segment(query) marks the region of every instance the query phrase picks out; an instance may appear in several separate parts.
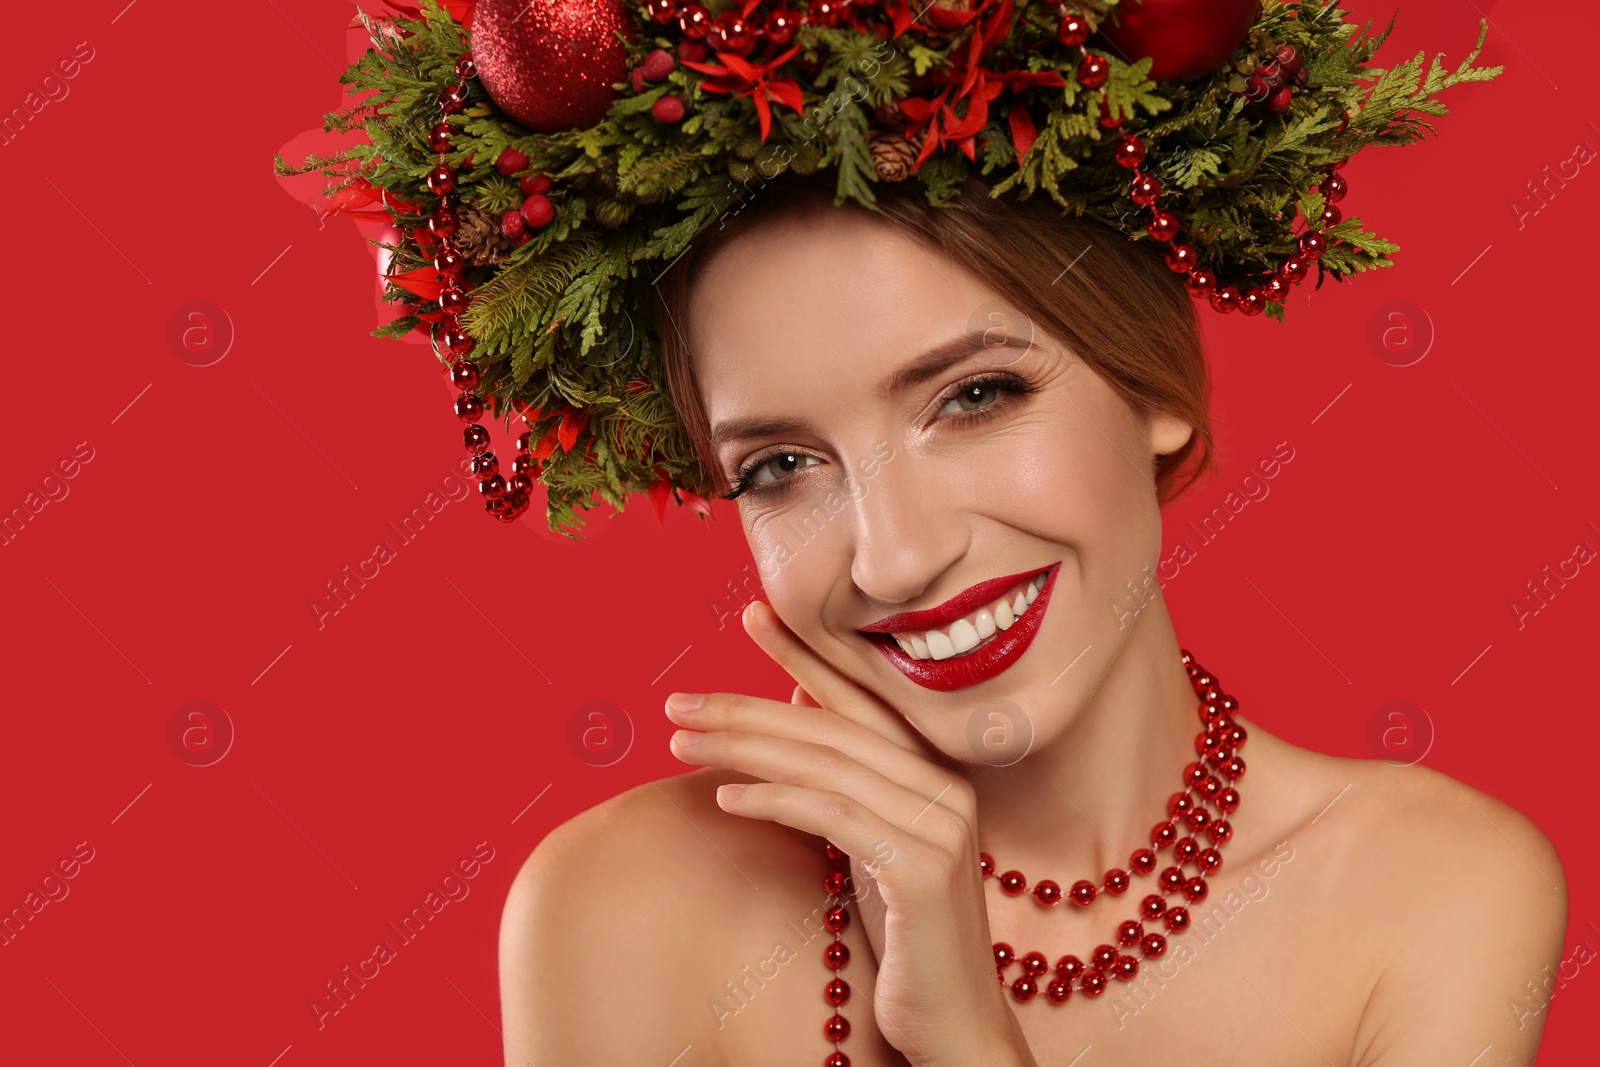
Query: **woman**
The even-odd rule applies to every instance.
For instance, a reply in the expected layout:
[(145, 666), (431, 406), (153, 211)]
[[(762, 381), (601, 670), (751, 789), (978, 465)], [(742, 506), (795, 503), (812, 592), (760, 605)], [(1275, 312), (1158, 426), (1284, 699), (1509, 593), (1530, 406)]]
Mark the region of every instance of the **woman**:
[[(952, 204), (930, 209), (909, 183), (880, 190), (876, 215), (803, 180), (773, 183), (661, 278), (660, 332), (678, 416), (735, 501), (768, 598), (743, 612), (747, 633), (796, 680), (790, 704), (731, 692), (669, 697), (674, 754), (697, 770), (635, 788), (556, 828), (528, 858), (507, 899), (500, 943), (507, 1064), (817, 1064), (836, 1048), (855, 1066), (1178, 1062), (1201, 1054), (1249, 1064), (1531, 1065), (1543, 1022), (1506, 1009), (1560, 954), (1567, 906), (1560, 863), (1544, 834), (1509, 805), (1425, 767), (1336, 758), (1278, 740), (1249, 718), (1248, 679), (1240, 683), (1238, 805), (1217, 848), (1222, 864), (1166, 901), (1189, 912), (1187, 929), (1146, 915), (1130, 948), (1114, 934), (1160, 886), (1170, 851), (1148, 875), (1132, 868), (1195, 757), (1205, 683), (1233, 692), (1185, 658), (1152, 573), (1162, 544), (1159, 505), (1209, 465), (1206, 375), (1190, 295), (1150, 247), (1042, 201), (993, 201), (975, 178)], [(1094, 950), (1107, 941), (1138, 964), (1097, 991), (1073, 982), (1059, 1005), (1045, 984), (1095, 969)], [(844, 900), (847, 965), (825, 965), (827, 904)], [(822, 1032), (840, 997), (817, 996), (835, 975), (848, 985), (848, 1037)], [(843, 898), (825, 892), (829, 843), (850, 856)], [(1031, 992), (999, 943), (1049, 961)], [(1066, 891), (1081, 879), (1092, 902), (1041, 903), (1034, 890), (1046, 880)], [(805, 300), (773, 301), (796, 277), (809, 280)], [(1013, 870), (1027, 879), (1014, 896), (999, 884)]]

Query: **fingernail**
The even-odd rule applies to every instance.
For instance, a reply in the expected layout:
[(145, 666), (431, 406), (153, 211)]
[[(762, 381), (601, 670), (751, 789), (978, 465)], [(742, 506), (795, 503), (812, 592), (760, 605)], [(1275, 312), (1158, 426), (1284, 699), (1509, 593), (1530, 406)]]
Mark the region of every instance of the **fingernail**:
[(668, 697), (667, 702), (673, 709), (681, 711), (689, 711), (700, 707), (704, 702), (705, 698), (704, 694), (692, 693), (674, 693)]
[(688, 747), (697, 744), (704, 735), (702, 731), (678, 730), (673, 734), (671, 741), (679, 747)]
[(725, 805), (737, 802), (745, 790), (745, 786), (741, 784), (727, 784), (718, 787), (716, 794), (719, 805)]
[(750, 606), (751, 620), (759, 628), (765, 631), (775, 631), (774, 616), (770, 608), (762, 602), (753, 600)]

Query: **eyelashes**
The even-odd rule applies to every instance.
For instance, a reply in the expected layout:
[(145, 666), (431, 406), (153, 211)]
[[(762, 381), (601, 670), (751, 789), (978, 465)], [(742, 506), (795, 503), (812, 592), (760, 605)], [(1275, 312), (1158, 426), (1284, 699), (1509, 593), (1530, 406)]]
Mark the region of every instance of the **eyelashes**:
[[(1001, 395), (990, 403), (943, 417), (962, 427), (972, 427), (1007, 413), (1038, 388), (1032, 379), (1015, 372), (991, 372), (966, 379), (947, 390), (940, 398), (940, 409), (974, 389), (995, 388)], [(794, 448), (779, 446), (757, 454), (739, 467), (731, 489), (717, 495), (721, 499), (731, 500), (747, 494), (753, 498), (774, 499), (790, 491), (795, 474), (791, 473), (764, 484), (755, 483), (755, 476), (763, 467), (782, 459), (792, 458), (802, 460), (815, 458)]]

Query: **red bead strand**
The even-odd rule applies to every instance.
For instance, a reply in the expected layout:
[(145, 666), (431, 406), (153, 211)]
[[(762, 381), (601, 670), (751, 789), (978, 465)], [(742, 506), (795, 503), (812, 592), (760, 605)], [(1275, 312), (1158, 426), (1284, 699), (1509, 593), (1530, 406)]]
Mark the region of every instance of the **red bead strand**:
[(451, 384), (459, 390), (453, 404), (454, 414), (467, 424), (462, 441), (473, 457), (472, 466), (487, 513), (506, 523), (519, 519), (529, 506), (537, 461), (530, 453), (531, 433), (519, 434), (509, 477), (501, 471), (498, 459), (488, 449), (491, 440), (487, 428), (477, 421), (486, 409), (485, 401), (474, 392), (481, 380), (478, 366), (467, 358), (476, 344), (461, 320), (472, 299), (463, 279), (467, 260), (453, 240), (461, 223), (452, 196), (457, 190), (457, 172), (444, 158), (451, 148), (451, 126), (443, 117), (461, 112), (470, 98), (466, 82), (477, 77), (477, 67), (470, 51), (459, 58), (454, 69), (459, 81), (449, 86), (437, 100), (442, 120), (429, 131), (429, 147), (440, 154), (439, 164), (426, 176), (427, 189), (439, 199), (426, 225), (433, 265), (443, 284), (437, 301), (443, 317), (432, 326), (431, 338), (435, 351), (448, 361)]
[(849, 984), (839, 974), (849, 960), (849, 951), (840, 938), (849, 923), (849, 914), (841, 900), (836, 900), (849, 884), (849, 860), (844, 852), (829, 842), (825, 844), (826, 856), (835, 864), (824, 878), (824, 888), (828, 895), (828, 907), (824, 914), (824, 925), (834, 934), (834, 940), (824, 948), (824, 964), (833, 971), (833, 977), (824, 988), (824, 999), (834, 1010), (824, 1025), (824, 1036), (834, 1043), (834, 1049), (824, 1061), (824, 1067), (850, 1067), (850, 1059), (838, 1046), (850, 1034), (850, 1024), (839, 1009), (849, 1000), (851, 992)]
[[(1190, 927), (1187, 905), (1203, 901), (1210, 891), (1205, 878), (1222, 867), (1221, 847), (1233, 833), (1226, 817), (1240, 806), (1239, 792), (1230, 783), (1244, 776), (1244, 761), (1236, 754), (1248, 736), (1231, 715), (1240, 705), (1185, 650), (1182, 660), (1199, 701), (1198, 712), (1202, 727), (1194, 745), (1202, 758), (1186, 765), (1182, 775), (1183, 789), (1168, 798), (1168, 817), (1153, 826), (1150, 847), (1133, 850), (1128, 863), (1138, 873), (1148, 877), (1159, 864), (1158, 853), (1171, 849), (1172, 861), (1155, 880), (1158, 890), (1143, 897), (1137, 918), (1123, 920), (1115, 929), (1114, 943), (1101, 943), (1091, 952), (1087, 963), (1074, 954), (1059, 957), (1054, 967), (1055, 975), (1043, 989), (1052, 1004), (1066, 1003), (1075, 989), (1088, 998), (1102, 994), (1112, 980), (1129, 981), (1137, 975), (1142, 959), (1157, 959), (1167, 951), (1168, 937)], [(1035, 951), (1020, 955), (1006, 942), (993, 945), (999, 982), (1007, 982), (1005, 971), (1013, 963), (1021, 963), (1023, 973), (1010, 982), (1013, 998), (1023, 1003), (1033, 999), (1047, 970), (1045, 954)], [(1130, 886), (1128, 873), (1113, 868), (1098, 885), (1086, 879), (1075, 881), (1066, 896), (1082, 907), (1093, 903), (1102, 893), (1121, 894)], [(1000, 876), (1004, 893), (1020, 897), (1029, 887), (1022, 872), (1011, 870)], [(1054, 906), (1062, 897), (1039, 888), (1058, 885), (1048, 878), (1033, 885), (1033, 895), (1040, 905)], [(980, 853), (980, 875), (987, 880), (997, 870), (992, 855)], [(1163, 924), (1166, 933), (1146, 930), (1145, 922)], [(1170, 905), (1166, 898), (1175, 895), (1182, 899)], [(1183, 871), (1186, 864), (1198, 869), (1192, 874)]]

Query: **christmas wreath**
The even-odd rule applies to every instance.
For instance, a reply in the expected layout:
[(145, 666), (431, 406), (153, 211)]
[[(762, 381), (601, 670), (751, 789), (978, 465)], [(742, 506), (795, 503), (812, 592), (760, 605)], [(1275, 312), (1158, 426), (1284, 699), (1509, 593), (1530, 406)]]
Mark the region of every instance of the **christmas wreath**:
[[(972, 172), (988, 177), (993, 195), (1049, 196), (1065, 210), (1093, 216), (1139, 240), (1156, 241), (1194, 295), (1219, 311), (1283, 318), (1286, 294), (1314, 271), (1317, 284), (1386, 265), (1397, 248), (1342, 212), (1344, 162), (1366, 145), (1411, 143), (1431, 131), (1441, 89), (1495, 77), (1503, 67), (1474, 67), (1488, 27), (1456, 70), (1418, 56), (1387, 70), (1367, 65), (1392, 29), (1350, 24), (1334, 0), (1087, 0), (1066, 4), (1006, 0), (811, 0), (808, 7), (764, 0), (421, 0), (420, 8), (389, 0), (386, 14), (357, 13), (372, 46), (340, 76), (354, 101), (324, 118), (326, 131), (366, 134), (363, 142), (295, 167), (276, 157), (280, 176), (319, 171), (331, 179), (325, 211), (396, 225), (385, 294), (407, 310), (374, 336), (425, 331), (459, 392), (455, 406), (489, 514), (510, 522), (527, 510), (535, 481), (545, 485), (550, 528), (576, 537), (581, 511), (646, 490), (660, 518), (669, 498), (709, 514), (705, 498), (719, 489), (677, 424), (651, 328), (651, 284), (703, 230), (741, 203), (753, 182), (832, 169), (837, 199), (874, 207), (877, 182), (918, 181), (930, 205), (949, 201)], [(485, 417), (528, 422), (509, 470), (490, 452)]]

